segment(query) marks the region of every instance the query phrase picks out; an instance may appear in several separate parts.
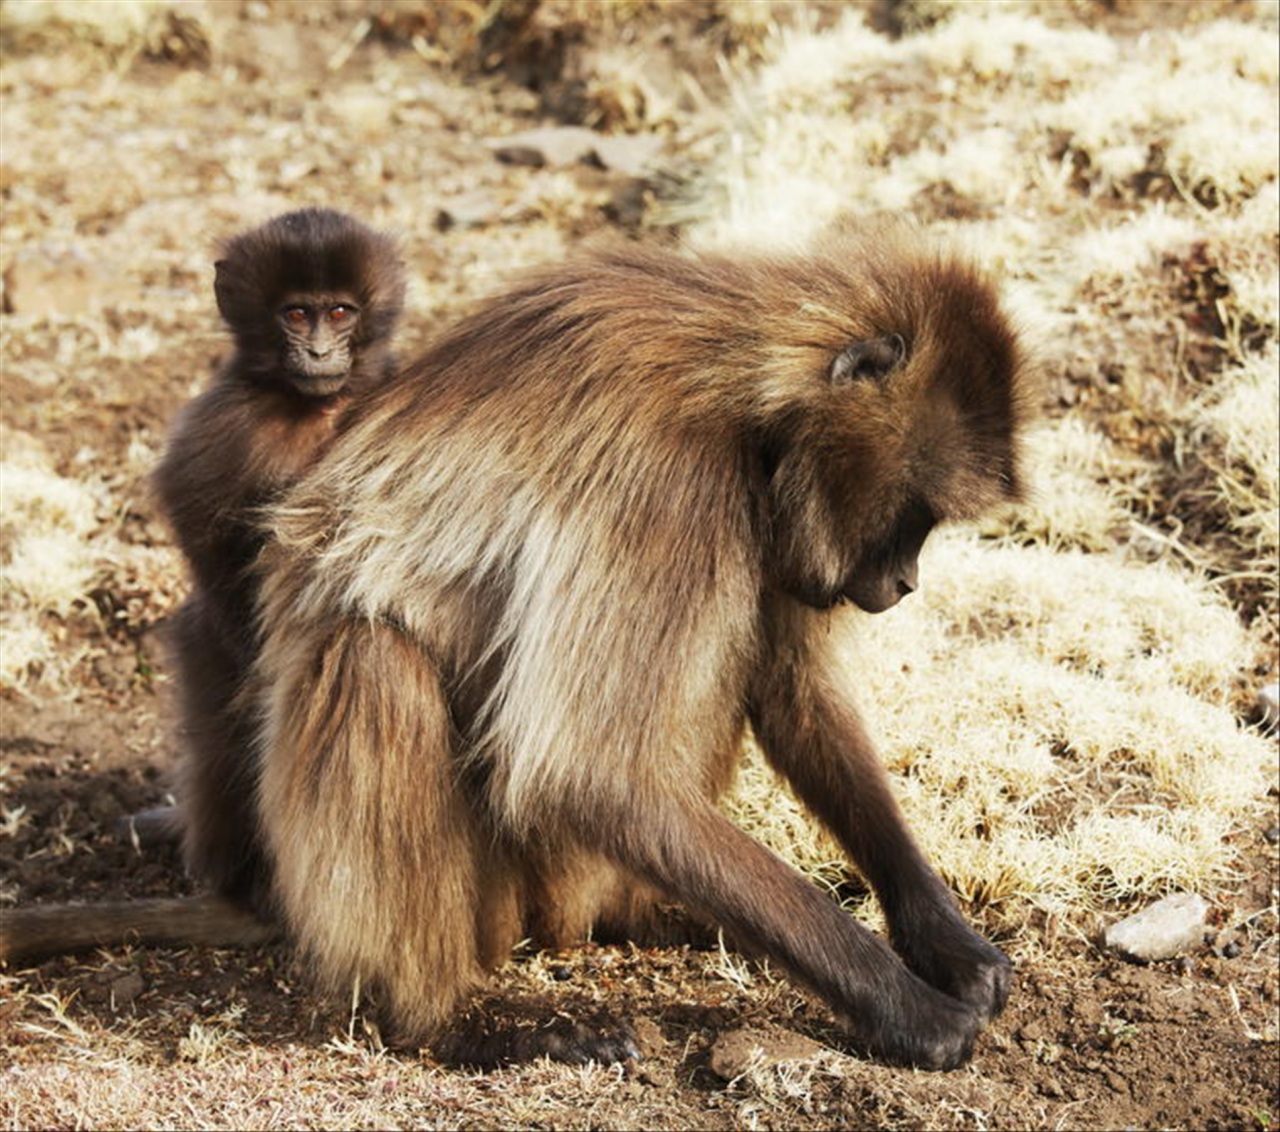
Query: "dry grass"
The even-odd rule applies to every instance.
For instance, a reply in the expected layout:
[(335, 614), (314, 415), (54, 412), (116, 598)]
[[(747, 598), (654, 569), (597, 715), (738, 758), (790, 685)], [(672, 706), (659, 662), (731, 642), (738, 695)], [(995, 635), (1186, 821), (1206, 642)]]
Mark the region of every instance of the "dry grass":
[[(1187, 887), (1229, 904), (1240, 883), (1237, 835), (1276, 785), (1275, 743), (1248, 723), (1254, 688), (1278, 667), (1280, 252), (1276, 7), (1258, 2), (1179, 27), (1090, 24), (1088, 5), (914, 2), (903, 9), (914, 33), (895, 40), (868, 27), (862, 9), (824, 9), (831, 26), (778, 3), (711, 5), (720, 60), (672, 80), (651, 40), (625, 41), (624, 26), (667, 18), (648, 1), (604, 9), (570, 0), (547, 10), (613, 28), (584, 89), (588, 112), (610, 127), (663, 132), (676, 168), (697, 172), (648, 219), (695, 246), (801, 244), (842, 215), (901, 209), (998, 268), (1050, 374), (1047, 412), (1031, 442), (1038, 494), (1026, 509), (930, 540), (921, 593), (892, 613), (842, 626), (848, 668), (917, 834), (971, 910), (1024, 961), (1054, 952), (1045, 917), (1088, 935), (1098, 914)], [(412, 353), (436, 324), (525, 264), (552, 258), (603, 224), (597, 171), (518, 169), (489, 161), (481, 143), (540, 113), (536, 97), (497, 80), (463, 86), (446, 64), (425, 65), (421, 45), (340, 60), (361, 13), (290, 7), (47, 2), (4, 4), (5, 235), (0, 268), (41, 240), (75, 244), (106, 270), (103, 301), (89, 310), (6, 313), (0, 353), (7, 388), (0, 468), (0, 695), (28, 706), (67, 701), (91, 719), (103, 708), (94, 662), (114, 652), (159, 666), (148, 637), (183, 590), (181, 566), (150, 512), (144, 485), (172, 409), (201, 383), (221, 340), (209, 297), (211, 241), (290, 206), (337, 203), (403, 234), (412, 283), (404, 348)], [(5, 977), (1, 990), (0, 1126), (375, 1127), (774, 1125), (986, 1126), (1022, 1089), (958, 1074), (929, 1083), (832, 1054), (798, 1067), (754, 1066), (728, 1090), (694, 1090), (699, 1107), (676, 1113), (615, 1071), (534, 1066), (480, 1077), (383, 1053), (356, 1018), (325, 1010), (259, 958), (199, 959), (227, 993), (182, 997), (193, 958), (128, 958), (164, 987), (136, 1016), (72, 1000), (58, 987), (93, 984), (105, 956), (48, 977)], [(822, 1038), (829, 1022), (776, 974), (727, 955), (640, 956), (536, 957), (503, 974), (502, 991), (535, 994), (563, 989), (548, 964), (568, 964), (592, 1001), (622, 995), (656, 1013), (683, 999), (728, 1018), (779, 1017)], [(877, 912), (830, 841), (751, 753), (728, 809), (745, 826), (877, 925)], [(437, 233), (436, 211), (475, 189), (493, 194), (494, 218), (473, 230)], [(690, 1045), (663, 1056), (685, 1067), (697, 1056), (697, 1029), (666, 1021)], [(168, 57), (202, 64), (137, 75), (132, 63)], [(295, 1020), (273, 1031), (248, 985)], [(30, 817), (5, 803), (0, 837), (16, 837)], [(0, 790), (22, 776), (0, 760)], [(218, 114), (244, 129), (209, 129)]]
[[(925, 32), (894, 42), (872, 32), (852, 11), (828, 34), (782, 33), (767, 65), (737, 85), (738, 123), (712, 157), (703, 193), (680, 211), (694, 243), (801, 242), (844, 213), (903, 207), (1004, 269), (1052, 376), (1071, 362), (1073, 336), (1117, 346), (1130, 388), (1105, 402), (1128, 415), (1123, 429), (1087, 402), (1053, 413), (1032, 439), (1038, 496), (1019, 516), (939, 540), (926, 557), (923, 599), (851, 629), (850, 675), (876, 724), (915, 826), (955, 887), (1010, 931), (1029, 904), (1074, 914), (1183, 887), (1214, 893), (1231, 882), (1229, 832), (1263, 800), (1276, 775), (1274, 742), (1239, 723), (1254, 664), (1274, 664), (1276, 597), (1277, 354), (1277, 40), (1246, 24), (1220, 20), (1186, 32), (1144, 32), (1140, 55), (1102, 31), (1052, 25), (1017, 7), (967, 4)], [(1160, 329), (1173, 297), (1159, 267), (1200, 247), (1225, 282), (1210, 309), (1213, 363), (1189, 378), (1172, 349), (1134, 348), (1098, 332), (1122, 310), (1128, 335)], [(761, 836), (834, 885), (845, 872), (830, 841), (815, 832), (757, 763), (747, 771), (733, 810)], [(1231, 532), (1203, 543), (1178, 517), (1191, 501), (1171, 498), (1192, 479), (1199, 494), (1193, 509)], [(1262, 588), (1242, 620), (1227, 598), (1246, 579)]]
[[(924, 836), (959, 890), (1006, 909), (1024, 901), (1081, 910), (1179, 885), (1213, 888), (1228, 862), (1222, 836), (1265, 790), (1269, 742), (1237, 724), (1239, 680), (1260, 659), (1277, 598), (1276, 293), (1276, 41), (1250, 24), (1227, 21), (1145, 33), (1140, 59), (1104, 31), (1050, 24), (1015, 5), (963, 5), (917, 35), (889, 41), (850, 10), (827, 33), (777, 29), (765, 7), (739, 14), (757, 32), (768, 62), (737, 77), (732, 130), (718, 136), (701, 190), (681, 207), (691, 243), (801, 242), (847, 211), (903, 207), (1003, 266), (1051, 371), (1064, 365), (1076, 329), (1172, 304), (1151, 280), (1161, 263), (1203, 246), (1226, 291), (1215, 298), (1221, 364), (1191, 381), (1156, 367), (1167, 359), (1136, 351), (1128, 435), (1086, 405), (1054, 416), (1033, 440), (1040, 494), (1017, 520), (945, 540), (933, 553), (926, 597), (860, 630), (876, 644), (850, 662)], [(121, 482), (137, 483), (158, 442), (139, 433), (115, 479), (55, 473), (36, 443), (11, 435), (5, 456), (4, 687), (72, 695), (83, 646), (67, 643), (67, 623), (99, 616), (89, 594), (102, 588), (130, 591), (159, 617), (180, 587), (177, 565), (165, 550), (119, 541), (112, 511)], [(215, 339), (199, 278), (206, 249), (185, 235), (192, 209), (177, 199), (144, 202), (147, 186), (164, 180), (162, 152), (142, 147), (127, 187), (146, 216), (146, 241), (129, 221), (104, 241), (142, 288), (141, 321), (122, 326), (104, 313), (57, 319), (11, 315), (7, 362), (53, 381), (87, 351), (135, 365), (162, 352), (168, 329), (148, 319), (147, 281), (164, 272), (183, 281), (164, 317), (196, 312), (204, 341)], [(517, 261), (555, 256), (585, 214), (574, 179), (555, 171), (522, 184), (508, 211), (524, 223), (519, 240), (506, 224), (474, 235), (468, 256), (441, 280), (416, 279), (418, 303), (483, 292)], [(211, 144), (230, 184), (204, 208), (206, 229), (234, 210), (254, 218), (283, 206), (293, 178), (284, 131), (271, 131), (251, 153), (235, 134)], [(844, 871), (830, 845), (752, 769), (733, 808), (744, 823), (834, 883)], [(71, 29), (96, 40), (135, 39), (165, 6), (49, 4), (10, 14), (12, 35)], [(1170, 492), (1191, 483), (1197, 506), (1226, 529), (1205, 546), (1160, 522)], [(1221, 598), (1223, 579), (1256, 581), (1265, 598), (1247, 630)], [(366, 126), (403, 97), (374, 81), (353, 102)], [(85, 185), (65, 206), (69, 222), (89, 208), (117, 185)], [(309, 141), (337, 153), (346, 142), (321, 116)], [(367, 145), (355, 178), (378, 178), (386, 163)], [(385, 220), (409, 225), (413, 197), (397, 197)], [(77, 138), (77, 122), (52, 142)]]

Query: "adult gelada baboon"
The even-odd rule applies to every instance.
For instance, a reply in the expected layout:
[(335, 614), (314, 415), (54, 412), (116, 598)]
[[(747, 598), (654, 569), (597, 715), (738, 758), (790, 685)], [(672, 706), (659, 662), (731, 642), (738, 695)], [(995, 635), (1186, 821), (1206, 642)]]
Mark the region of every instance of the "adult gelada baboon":
[[(971, 265), (897, 230), (844, 234), (815, 255), (768, 259), (689, 258), (637, 246), (593, 253), (535, 274), (448, 331), (424, 358), (357, 406), (336, 446), (276, 509), (263, 561), (259, 812), (283, 918), (329, 979), (375, 987), (401, 1039), (432, 1038), (463, 1061), (541, 1052), (574, 1058), (625, 1054), (625, 1038), (581, 1028), (535, 1040), (458, 1044), (444, 1025), (467, 994), (523, 934), (554, 946), (600, 931), (643, 932), (659, 895), (678, 900), (778, 962), (825, 997), (860, 1045), (885, 1058), (938, 1068), (959, 1063), (1008, 994), (1008, 961), (970, 929), (910, 838), (829, 648), (831, 619), (845, 599), (876, 612), (915, 587), (916, 553), (937, 521), (970, 517), (1019, 493), (1017, 439), (1031, 399), (1031, 378), (990, 283)], [(840, 839), (881, 897), (897, 954), (716, 811), (749, 721), (770, 760)], [(8, 913), (0, 954), (36, 954), (78, 914)]]
[[(733, 259), (630, 246), (592, 252), (535, 273), (449, 330), (422, 360), (355, 409), (346, 434), (275, 510), (263, 560), (260, 817), (286, 924), (332, 983), (374, 986), (401, 1036), (428, 1039), (522, 934), (558, 946), (597, 926), (642, 926), (654, 895), (675, 898), (786, 968), (825, 998), (860, 1047), (887, 1059), (935, 1068), (958, 1065), (1008, 994), (1008, 960), (971, 930), (910, 837), (830, 649), (830, 623), (845, 600), (876, 613), (916, 587), (916, 553), (937, 522), (968, 518), (1019, 494), (1018, 435), (1031, 399), (1028, 369), (991, 284), (969, 263), (898, 230), (845, 233), (811, 256)], [(716, 810), (749, 723), (771, 763), (836, 835), (879, 894), (894, 951)], [(577, 1036), (573, 1055), (616, 1056), (616, 1041)]]

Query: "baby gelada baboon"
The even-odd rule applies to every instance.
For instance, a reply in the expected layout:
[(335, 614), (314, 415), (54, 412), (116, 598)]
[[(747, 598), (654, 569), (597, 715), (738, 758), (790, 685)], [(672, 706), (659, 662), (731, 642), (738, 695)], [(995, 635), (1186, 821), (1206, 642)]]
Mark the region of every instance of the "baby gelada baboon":
[(239, 697), (255, 656), (255, 587), (249, 572), (263, 539), (257, 524), (260, 509), (300, 477), (329, 445), (346, 410), (387, 379), (392, 369), (391, 340), (404, 303), (404, 272), (394, 241), (351, 217), (331, 209), (309, 208), (285, 214), (227, 241), (214, 268), (218, 308), (234, 336), (234, 352), (207, 389), (188, 404), (177, 421), (155, 478), (158, 494), (192, 572), (195, 590), (176, 616), (173, 628), (185, 747), (179, 766), (179, 812), (153, 811), (142, 820), (179, 827), (189, 869), (217, 893), (263, 912), (270, 892), (257, 834), (250, 706)]

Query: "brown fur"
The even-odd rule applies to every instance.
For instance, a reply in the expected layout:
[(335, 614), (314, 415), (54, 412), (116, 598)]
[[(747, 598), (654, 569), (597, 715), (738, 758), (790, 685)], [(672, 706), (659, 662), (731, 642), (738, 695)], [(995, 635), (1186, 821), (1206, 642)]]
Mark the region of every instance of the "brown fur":
[[(235, 352), (208, 388), (182, 411), (155, 479), (158, 495), (193, 574), (194, 592), (177, 614), (173, 630), (186, 747), (178, 775), (184, 850), (191, 871), (227, 898), (265, 910), (269, 888), (259, 847), (253, 801), (252, 728), (248, 706), (237, 699), (253, 660), (254, 587), (248, 571), (262, 541), (255, 522), (258, 511), (301, 475), (328, 445), (346, 408), (386, 378), (391, 370), (390, 340), (403, 302), (403, 274), (392, 241), (339, 212), (308, 208), (281, 216), (228, 242), (217, 265), (216, 290), (219, 307), (235, 339)], [(351, 323), (345, 372), (323, 378), (325, 395), (315, 396), (313, 376), (296, 371), (280, 306), (311, 300), (350, 303), (359, 310)]]
[(204, 895), (195, 897), (84, 904), (38, 906), (0, 914), (0, 959), (16, 964), (54, 954), (70, 953), (125, 942), (213, 946), (244, 945), (267, 942), (275, 933), (274, 928), (216, 895)]
[[(1017, 438), (1031, 398), (1028, 371), (990, 284), (970, 265), (898, 232), (846, 235), (815, 255), (774, 259), (695, 258), (634, 246), (588, 254), (534, 274), (451, 329), (422, 360), (357, 407), (340, 442), (274, 510), (264, 558), (260, 814), (286, 923), (331, 981), (378, 986), (399, 1029), (416, 1038), (434, 1033), (527, 926), (556, 943), (605, 921), (645, 921), (654, 891), (680, 901), (780, 963), (829, 1001), (859, 1044), (880, 1056), (927, 1066), (954, 1066), (1007, 996), (1008, 961), (967, 927), (906, 829), (826, 642), (842, 598), (880, 609), (914, 586), (915, 552), (932, 519), (965, 519), (1019, 493)], [(881, 895), (898, 955), (717, 812), (749, 722), (773, 763), (836, 834)]]
[[(467, 1010), (470, 1034), (446, 1027), (479, 981), (522, 934), (558, 946), (591, 931), (633, 932), (653, 927), (657, 898), (676, 899), (786, 967), (830, 1002), (859, 1045), (883, 1057), (933, 1067), (957, 1064), (1008, 994), (1008, 961), (969, 929), (907, 832), (828, 646), (832, 608), (846, 598), (878, 610), (915, 586), (915, 555), (932, 519), (965, 518), (1018, 493), (1017, 437), (1032, 395), (1028, 370), (986, 279), (899, 231), (831, 240), (822, 255), (775, 260), (693, 259), (636, 247), (595, 253), (535, 274), (452, 329), (421, 362), (358, 405), (338, 445), (275, 509), (263, 561), (259, 811), (285, 921), (328, 979), (375, 986), (402, 1037), (434, 1036), (437, 1055), (484, 1062), (545, 1052), (565, 1059), (627, 1057), (632, 1046), (605, 1023), (512, 1030)], [(772, 762), (835, 833), (882, 898), (896, 954), (716, 811), (749, 723)], [(0, 915), (0, 956), (17, 954), (44, 925), (38, 910)]]

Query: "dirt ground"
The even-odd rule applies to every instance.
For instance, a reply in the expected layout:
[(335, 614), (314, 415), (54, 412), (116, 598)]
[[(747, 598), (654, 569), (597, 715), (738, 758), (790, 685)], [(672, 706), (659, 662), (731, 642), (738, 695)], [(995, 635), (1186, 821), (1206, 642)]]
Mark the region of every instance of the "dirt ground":
[[(1144, 967), (1123, 963), (1099, 950), (1088, 918), (1029, 922), (1011, 1002), (964, 1069), (938, 1075), (890, 1069), (849, 1056), (827, 1011), (770, 970), (707, 950), (590, 946), (562, 955), (519, 955), (495, 980), (493, 1002), (526, 994), (567, 1013), (605, 1003), (635, 1023), (645, 1048), (638, 1069), (523, 1066), (481, 1075), (382, 1050), (356, 1009), (317, 997), (283, 945), (242, 952), (124, 948), (0, 973), (0, 1126), (27, 1127), (847, 1128), (1274, 1128), (1280, 1121), (1276, 947), (1277, 813), (1273, 807), (1236, 836), (1240, 871), (1196, 955)], [(75, 232), (109, 285), (141, 296), (101, 315), (114, 345), (83, 366), (57, 362), (77, 326), (53, 320), (6, 353), (2, 388), (5, 435), (35, 437), (61, 476), (99, 468), (124, 547), (162, 550), (170, 545), (144, 477), (173, 414), (224, 353), (207, 279), (208, 237), (235, 231), (246, 198), (265, 215), (306, 201), (417, 218), (402, 231), (415, 282), (401, 345), (410, 354), (437, 323), (513, 265), (542, 259), (598, 231), (648, 228), (650, 239), (679, 238), (679, 224), (653, 218), (695, 173), (699, 139), (672, 122), (653, 130), (667, 158), (662, 176), (583, 164), (555, 174), (497, 160), (484, 142), (552, 119), (626, 128), (633, 101), (594, 82), (588, 60), (618, 37), (652, 36), (659, 68), (695, 76), (706, 104), (724, 96), (710, 48), (750, 62), (754, 33), (709, 3), (633, 23), (598, 19), (482, 52), (467, 25), (431, 28), (432, 5), (400, 4), (339, 60), (365, 6), (337, 4), (311, 14), (251, 2), (225, 18), (213, 63), (195, 32), (176, 21), (157, 49), (123, 58), (76, 45), (55, 57), (24, 46), (7, 54), (4, 75), (6, 261), (48, 227)], [(4, 693), (0, 705), (0, 874), (4, 904), (190, 893), (175, 851), (136, 848), (113, 832), (114, 820), (165, 800), (173, 747), (162, 627), (183, 589), (175, 567), (170, 588), (126, 570), (109, 571), (90, 608), (64, 620), (61, 649), (70, 674), (59, 695)], [(712, 1066), (715, 1043), (740, 1028), (756, 1032), (766, 1049), (792, 1032), (823, 1047), (795, 1062), (743, 1064), (728, 1080)], [(385, 122), (379, 101), (389, 81), (423, 90)], [(248, 136), (239, 158), (219, 139), (217, 158), (204, 159), (190, 138)], [(422, 39), (459, 46), (449, 67), (423, 58)], [(329, 104), (325, 86), (337, 72), (358, 97)], [(1132, 7), (1095, 6), (1090, 20), (1134, 21)], [(403, 152), (377, 172), (384, 189), (371, 190), (368, 161)], [(161, 349), (129, 351), (141, 331), (159, 336)], [(309, 139), (299, 152), (287, 140), (291, 122)], [(256, 163), (248, 190), (234, 161)], [(146, 154), (135, 171), (123, 154), (133, 145)], [(381, 138), (375, 151), (360, 149), (362, 130)], [(235, 87), (216, 79), (228, 66), (240, 69)], [(820, 26), (832, 6), (815, 5), (810, 16)]]
[[(0, 1046), (10, 1061), (0, 1072), (0, 1110), (7, 1127), (137, 1127), (137, 1113), (163, 1113), (163, 1123), (181, 1127), (483, 1127), (724, 1129), (735, 1128), (1097, 1128), (1269, 1129), (1274, 1127), (1279, 1060), (1275, 1041), (1259, 1040), (1274, 1019), (1280, 988), (1273, 954), (1262, 944), (1277, 931), (1273, 912), (1242, 925), (1226, 916), (1196, 956), (1140, 967), (1117, 960), (1067, 930), (1043, 958), (1020, 964), (1010, 1007), (981, 1040), (972, 1063), (960, 1071), (930, 1074), (886, 1068), (841, 1054), (841, 1036), (824, 1009), (767, 970), (753, 969), (735, 983), (715, 952), (588, 946), (565, 954), (518, 958), (494, 981), (494, 1002), (531, 996), (570, 1016), (603, 1004), (632, 1021), (644, 1044), (639, 1071), (519, 1067), (481, 1075), (436, 1067), (428, 1059), (382, 1052), (342, 1005), (316, 997), (283, 945), (246, 952), (137, 949), (58, 959), (13, 975), (0, 1014)], [(1, 737), (18, 785), (5, 800), (30, 815), (17, 837), (0, 842), (0, 869), (18, 883), (24, 900), (59, 901), (190, 892), (176, 852), (134, 847), (103, 832), (114, 820), (165, 799), (155, 696), (138, 695), (86, 726), (71, 713), (5, 720)], [(745, 1029), (768, 1050), (786, 1034), (804, 1034), (829, 1051), (779, 1068), (755, 1068), (730, 1083), (711, 1068), (711, 1049), (723, 1036)], [(1252, 879), (1237, 901), (1240, 907), (1268, 907), (1277, 852), (1258, 830), (1246, 848)], [(153, 756), (138, 757), (150, 735)]]

